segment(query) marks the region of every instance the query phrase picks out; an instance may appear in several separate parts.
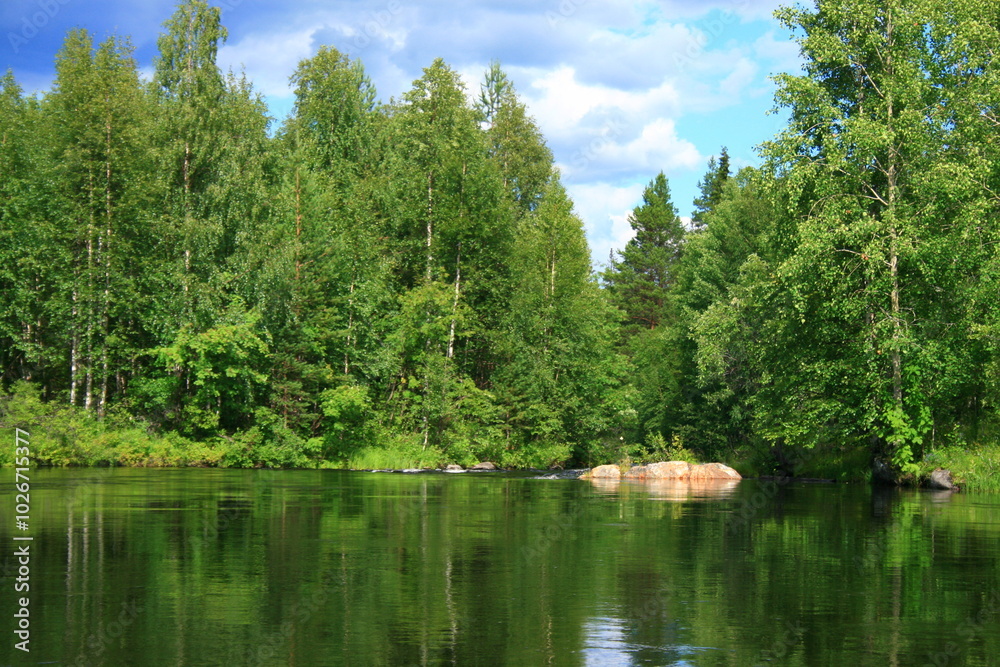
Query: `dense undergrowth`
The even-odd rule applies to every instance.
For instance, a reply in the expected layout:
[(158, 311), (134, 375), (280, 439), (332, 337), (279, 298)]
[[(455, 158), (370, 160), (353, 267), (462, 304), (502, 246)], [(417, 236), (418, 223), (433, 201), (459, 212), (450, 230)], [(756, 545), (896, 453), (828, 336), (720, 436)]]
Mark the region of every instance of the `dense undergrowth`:
[[(475, 457), (458, 461), (433, 447), (423, 447), (418, 437), (381, 437), (342, 451), (341, 456), (328, 456), (321, 439), (305, 440), (282, 428), (254, 428), (238, 434), (198, 441), (173, 432), (162, 432), (119, 409), (99, 420), (85, 410), (40, 400), (36, 386), (18, 382), (10, 393), (0, 396), (0, 428), (13, 444), (15, 426), (29, 433), (32, 465), (62, 467), (71, 466), (285, 468), (337, 468), (359, 470), (438, 468), (450, 463), (472, 465)], [(869, 481), (871, 465), (862, 449), (847, 447), (824, 446), (794, 451), (762, 446), (732, 453), (726, 462), (747, 478), (776, 475), (856, 483)], [(956, 484), (966, 491), (1000, 492), (1000, 446), (974, 445), (947, 445), (924, 455), (918, 472), (900, 480), (903, 485), (918, 485), (936, 468), (951, 469)], [(705, 462), (697, 453), (686, 448), (678, 438), (669, 442), (657, 434), (645, 445), (596, 446), (588, 453), (594, 458), (584, 461), (571, 461), (570, 465), (595, 465), (614, 461), (624, 466), (662, 461)], [(517, 459), (497, 452), (496, 461), (503, 468), (520, 469), (545, 465), (538, 461)], [(14, 446), (0, 448), (0, 467), (13, 465)]]

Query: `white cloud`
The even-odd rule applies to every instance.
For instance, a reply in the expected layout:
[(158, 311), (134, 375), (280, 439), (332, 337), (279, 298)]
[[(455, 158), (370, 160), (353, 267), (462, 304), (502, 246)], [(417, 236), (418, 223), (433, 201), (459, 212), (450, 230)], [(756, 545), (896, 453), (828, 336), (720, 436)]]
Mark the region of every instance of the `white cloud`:
[(624, 186), (616, 186), (605, 183), (567, 185), (567, 191), (574, 202), (576, 212), (584, 222), (593, 259), (596, 265), (606, 266), (611, 249), (621, 249), (634, 234), (627, 220), (632, 209), (640, 199), (644, 186), (639, 184)]
[(739, 59), (729, 75), (722, 80), (719, 85), (720, 93), (724, 96), (732, 98), (740, 98), (745, 89), (751, 86), (758, 77), (758, 73), (759, 69), (755, 63), (745, 57)]
[(217, 61), (223, 70), (231, 69), (236, 73), (245, 68), (254, 85), (255, 90), (267, 96), (286, 97), (293, 92), (289, 83), (289, 78), (297, 68), (300, 61), (313, 54), (312, 36), (316, 32), (316, 28), (306, 28), (293, 31), (264, 35), (259, 33), (248, 35), (236, 44), (228, 44), (219, 49)]
[(775, 34), (775, 30), (770, 30), (753, 43), (753, 52), (758, 59), (766, 61), (771, 65), (771, 71), (797, 72), (801, 65), (800, 49), (797, 43), (786, 37), (777, 38)]
[(653, 118), (649, 123), (642, 127), (634, 138), (625, 141), (615, 128), (590, 138), (581, 137), (581, 149), (573, 155), (569, 163), (558, 163), (568, 182), (586, 182), (602, 176), (617, 180), (641, 178), (645, 175), (651, 176), (661, 171), (683, 170), (699, 168), (705, 160), (692, 143), (678, 137), (674, 121), (667, 118)]

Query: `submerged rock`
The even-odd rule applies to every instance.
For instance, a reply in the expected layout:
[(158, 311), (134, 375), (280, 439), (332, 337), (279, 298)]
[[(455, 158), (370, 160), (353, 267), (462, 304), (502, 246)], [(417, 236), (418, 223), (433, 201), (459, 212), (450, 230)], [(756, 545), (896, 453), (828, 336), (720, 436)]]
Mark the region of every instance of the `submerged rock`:
[(938, 468), (931, 473), (927, 481), (927, 486), (932, 489), (941, 490), (955, 490), (956, 488), (949, 470)]
[(564, 479), (577, 479), (590, 478), (591, 472), (589, 469), (569, 469), (539, 475), (531, 478), (534, 479), (545, 479), (549, 480)]

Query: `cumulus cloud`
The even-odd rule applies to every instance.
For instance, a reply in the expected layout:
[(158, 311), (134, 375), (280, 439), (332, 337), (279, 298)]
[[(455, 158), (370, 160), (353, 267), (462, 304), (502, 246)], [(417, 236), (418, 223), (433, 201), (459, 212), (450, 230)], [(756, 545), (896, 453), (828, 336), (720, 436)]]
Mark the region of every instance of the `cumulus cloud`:
[(575, 211), (583, 221), (594, 262), (599, 266), (606, 266), (611, 252), (622, 247), (635, 235), (628, 222), (628, 217), (632, 209), (640, 201), (644, 185), (638, 184), (623, 186), (617, 186), (606, 183), (590, 183), (567, 185), (567, 192), (574, 201)]
[(285, 97), (292, 93), (289, 83), (289, 78), (296, 69), (301, 60), (309, 57), (313, 53), (312, 36), (316, 29), (307, 28), (288, 32), (265, 35), (256, 34), (247, 36), (235, 44), (228, 44), (220, 49), (218, 55), (218, 64), (224, 69), (231, 69), (237, 72), (245, 68), (253, 83), (256, 90), (266, 96)]
[(662, 169), (690, 169), (700, 164), (702, 158), (694, 145), (678, 137), (673, 117), (681, 113), (682, 99), (671, 80), (640, 90), (619, 90), (603, 84), (587, 84), (578, 80), (574, 68), (566, 66), (537, 76), (523, 96), (551, 145), (567, 182), (610, 181), (639, 178)]

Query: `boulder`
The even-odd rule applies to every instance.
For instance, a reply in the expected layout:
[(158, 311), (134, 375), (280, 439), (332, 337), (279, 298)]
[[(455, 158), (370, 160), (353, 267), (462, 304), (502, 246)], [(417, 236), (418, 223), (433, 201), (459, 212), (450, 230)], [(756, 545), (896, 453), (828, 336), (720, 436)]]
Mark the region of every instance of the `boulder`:
[(738, 480), (742, 479), (738, 472), (731, 468), (719, 463), (713, 463), (694, 465), (681, 461), (651, 463), (644, 466), (633, 466), (625, 475), (625, 479), (650, 480), (666, 480), (693, 481), (697, 482), (719, 480)]
[(956, 488), (953, 482), (951, 474), (949, 470), (942, 469), (938, 468), (931, 473), (927, 482), (927, 486), (932, 489), (945, 490), (953, 490)]
[(449, 464), (443, 469), (447, 472), (464, 472), (464, 468), (460, 465), (454, 464)]
[(643, 465), (635, 465), (625, 472), (622, 476), (627, 479), (644, 479), (646, 475), (647, 468)]
[(643, 466), (635, 466), (626, 473), (626, 478), (645, 480), (657, 480), (661, 479), (670, 480), (683, 480), (689, 478), (691, 467), (690, 463), (679, 461), (673, 461), (669, 462), (659, 462), (650, 464)]
[(592, 479), (620, 479), (621, 475), (620, 468), (616, 465), (603, 465), (591, 469), (589, 477)]
[(472, 466), (469, 470), (480, 470), (493, 471), (498, 469), (494, 463), (487, 461), (483, 461)]
[(695, 465), (691, 466), (690, 481), (715, 480), (742, 480), (741, 476), (737, 471), (730, 467), (720, 463), (706, 463), (708, 464)]
[(739, 480), (743, 478), (735, 469), (720, 463), (711, 463), (694, 465), (681, 461), (669, 461), (633, 466), (622, 475), (618, 466), (612, 465), (604, 465), (594, 468), (585, 476), (591, 479), (618, 479), (623, 477), (630, 480), (672, 480), (697, 482), (721, 480)]

